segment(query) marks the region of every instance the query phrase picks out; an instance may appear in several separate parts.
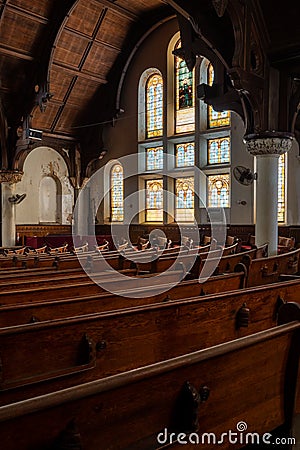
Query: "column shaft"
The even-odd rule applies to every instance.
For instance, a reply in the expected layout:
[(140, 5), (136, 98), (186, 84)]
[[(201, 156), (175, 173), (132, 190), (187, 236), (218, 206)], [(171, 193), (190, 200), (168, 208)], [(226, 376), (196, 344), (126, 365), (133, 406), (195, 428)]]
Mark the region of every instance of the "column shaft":
[(277, 254), (278, 232), (278, 224), (277, 220), (278, 214), (278, 161), (279, 155), (271, 155), (257, 156), (257, 170), (258, 176), (256, 184), (256, 225), (255, 229), (256, 243), (258, 247), (268, 242), (268, 252), (269, 256)]

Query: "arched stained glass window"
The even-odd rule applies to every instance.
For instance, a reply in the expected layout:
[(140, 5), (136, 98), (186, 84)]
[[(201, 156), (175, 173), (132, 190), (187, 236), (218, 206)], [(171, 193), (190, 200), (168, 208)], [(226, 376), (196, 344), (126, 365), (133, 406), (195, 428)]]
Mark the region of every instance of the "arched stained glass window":
[(176, 193), (176, 211), (175, 218), (177, 222), (194, 222), (194, 177), (188, 177), (186, 178), (180, 178), (176, 179), (175, 191)]
[(282, 154), (279, 158), (278, 167), (278, 222), (285, 222), (285, 189), (286, 177), (285, 173), (286, 159), (286, 154)]
[(148, 79), (146, 85), (146, 137), (149, 138), (158, 136), (162, 136), (163, 128), (163, 82), (162, 78), (160, 74), (152, 74)]
[[(208, 127), (211, 128), (227, 126), (231, 125), (230, 124), (230, 112), (228, 111), (216, 112), (209, 104), (208, 109)], [(214, 72), (212, 64), (209, 64), (208, 67), (207, 80), (208, 78), (208, 85), (212, 86), (214, 78)]]
[(229, 163), (230, 161), (230, 139), (231, 138), (228, 137), (224, 138), (208, 139), (208, 164), (216, 164)]
[[(194, 95), (194, 72), (190, 72), (184, 60), (178, 56), (175, 56), (175, 89), (176, 93), (175, 98), (175, 132), (180, 133), (194, 131), (195, 127), (195, 118)], [(181, 45), (181, 41), (178, 41), (175, 47), (175, 51), (179, 49)]]
[(176, 167), (186, 167), (193, 166), (195, 161), (194, 148), (194, 143), (185, 143), (183, 144), (177, 144), (176, 147)]
[(110, 199), (111, 209), (111, 222), (121, 222), (124, 220), (123, 197), (123, 167), (119, 164), (115, 164), (111, 170), (111, 189), (110, 193), (111, 193)]
[(147, 180), (146, 183), (146, 221), (157, 222), (163, 222), (163, 179), (155, 179), (153, 180)]
[(159, 170), (163, 168), (163, 147), (159, 146), (161, 147), (155, 147), (147, 148), (146, 153), (146, 169), (147, 171), (152, 170)]
[(220, 174), (216, 175), (208, 175), (208, 207), (230, 207), (230, 183), (229, 174)]

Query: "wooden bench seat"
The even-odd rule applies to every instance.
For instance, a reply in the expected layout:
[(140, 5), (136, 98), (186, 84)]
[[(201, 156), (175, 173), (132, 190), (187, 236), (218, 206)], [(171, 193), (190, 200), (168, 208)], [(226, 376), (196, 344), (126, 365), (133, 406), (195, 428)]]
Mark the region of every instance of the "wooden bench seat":
[[(289, 436), (290, 434), (297, 380), (297, 372), (299, 361), (299, 333), (300, 327), (299, 311), (295, 321), (235, 340), (172, 358), (164, 358), (160, 362), (75, 386), (9, 405), (0, 407), (0, 434), (1, 444), (5, 450), (59, 449), (67, 448), (95, 450), (106, 449), (116, 450), (125, 449), (159, 449), (168, 447), (173, 442), (172, 449), (182, 449), (183, 440), (187, 442), (186, 448), (197, 448), (195, 439), (200, 438), (200, 446), (206, 449), (215, 448), (212, 442), (208, 446), (209, 433), (214, 433), (218, 441), (224, 432), (239, 432), (236, 446), (226, 436), (217, 447), (228, 450), (241, 447), (241, 438), (246, 439), (246, 433), (253, 433), (261, 439), (264, 433), (271, 433), (281, 425)], [(266, 437), (274, 441), (274, 434)], [(254, 364), (260, 370), (252, 370)]]
[(0, 402), (4, 404), (48, 392), (62, 386), (66, 387), (129, 370), (148, 364), (155, 363), (167, 358), (174, 357), (266, 329), (276, 325), (279, 307), (283, 300), (300, 303), (299, 280), (272, 285), (180, 300), (154, 304), (104, 313), (98, 313), (69, 318), (0, 329), (1, 380), (0, 384), (1, 392)]

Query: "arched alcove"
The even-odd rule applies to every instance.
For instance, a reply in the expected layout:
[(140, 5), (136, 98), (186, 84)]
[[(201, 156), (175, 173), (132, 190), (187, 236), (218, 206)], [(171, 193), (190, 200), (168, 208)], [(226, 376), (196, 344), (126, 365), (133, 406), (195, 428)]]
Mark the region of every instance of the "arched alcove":
[(39, 223), (60, 223), (61, 221), (61, 185), (60, 181), (56, 178), (52, 176), (46, 176), (41, 179), (39, 187)]

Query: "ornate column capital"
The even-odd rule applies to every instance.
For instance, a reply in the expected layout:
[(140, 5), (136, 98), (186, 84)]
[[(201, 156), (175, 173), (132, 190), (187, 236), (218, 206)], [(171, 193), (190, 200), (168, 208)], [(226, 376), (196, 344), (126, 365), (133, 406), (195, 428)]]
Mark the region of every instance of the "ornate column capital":
[(274, 132), (266, 131), (261, 133), (245, 135), (243, 140), (246, 145), (248, 152), (253, 156), (262, 156), (273, 155), (278, 157), (284, 153), (288, 152), (291, 148), (294, 137), (293, 133), (283, 132)]
[(7, 183), (11, 185), (12, 184), (20, 182), (22, 178), (24, 172), (18, 170), (0, 169), (0, 183)]

